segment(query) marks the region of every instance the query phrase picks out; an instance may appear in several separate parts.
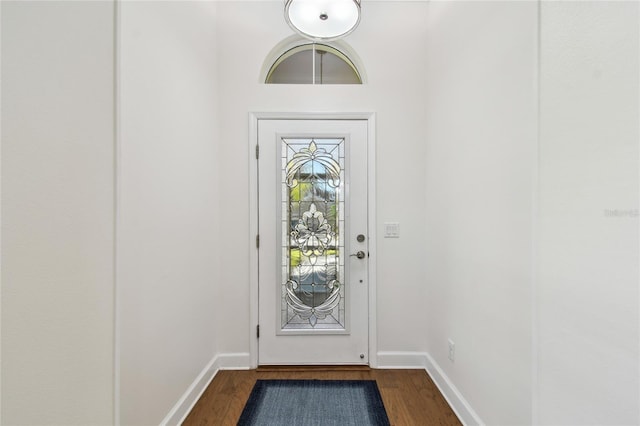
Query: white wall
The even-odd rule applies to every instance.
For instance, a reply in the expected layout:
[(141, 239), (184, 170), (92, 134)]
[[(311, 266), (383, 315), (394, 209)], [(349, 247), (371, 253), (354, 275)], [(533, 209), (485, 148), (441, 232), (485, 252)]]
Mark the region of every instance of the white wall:
[(216, 355), (216, 290), (219, 286), (219, 259), (227, 250), (219, 234), (223, 217), (219, 212), (233, 203), (233, 197), (223, 198), (218, 190), (220, 140), (218, 134), (216, 31), (216, 4), (211, 2), (122, 2), (120, 11), (119, 72), (120, 141), (119, 148), (118, 287), (120, 374), (120, 419), (123, 424), (158, 424)]
[(95, 425), (113, 423), (113, 312), (114, 179), (113, 66), (114, 7), (112, 2), (3, 2), (1, 6), (2, 58), (2, 376), (2, 424)]
[[(426, 224), (424, 239), (425, 285), (429, 291), (426, 300), (428, 317), (424, 333), (428, 338), (430, 355), (486, 424), (528, 424), (531, 418), (532, 225), (536, 115), (536, 44), (537, 10), (535, 2), (431, 2), (425, 48), (428, 55), (426, 98), (426, 133), (422, 139), (426, 145), (424, 165), (426, 172), (426, 212), (420, 212)], [(448, 360), (448, 339), (455, 341), (455, 363)]]
[[(364, 2), (361, 27), (346, 39), (366, 64), (367, 84), (360, 86), (272, 86), (259, 84), (259, 72), (270, 49), (292, 33), (282, 19), (282, 1), (162, 2), (120, 2), (118, 65), (120, 128), (117, 162), (114, 156), (114, 7), (112, 2), (1, 2), (2, 46), (2, 424), (151, 424), (160, 422), (217, 354), (248, 353), (250, 343), (248, 249), (248, 111), (377, 112), (378, 348), (381, 352), (427, 353), (487, 424), (639, 424), (638, 316), (638, 3), (543, 2), (540, 8), (533, 2)], [(381, 239), (383, 222), (401, 222), (401, 239)], [(447, 360), (447, 338), (456, 341), (456, 363)], [(114, 348), (114, 290), (117, 294), (118, 334)], [(114, 207), (118, 223), (117, 260), (114, 256)], [(536, 139), (538, 94), (540, 98), (540, 140)], [(114, 202), (114, 178), (118, 181), (117, 207)], [(114, 349), (120, 355), (114, 372)]]
[(639, 97), (640, 93), (639, 36), (640, 10), (637, 2), (543, 2), (541, 12), (541, 65), (539, 271), (537, 298), (538, 378), (539, 424), (639, 424), (639, 359), (638, 186)]
[(425, 307), (423, 215), (425, 197), (422, 189), (425, 178), (423, 141), (426, 128), (424, 120), (425, 93), (424, 89), (425, 53), (417, 41), (425, 40), (426, 3), (370, 3), (363, 10), (362, 21), (357, 31), (345, 39), (356, 51), (366, 66), (368, 84), (356, 86), (265, 85), (259, 82), (259, 72), (270, 50), (293, 32), (282, 19), (282, 2), (243, 2), (227, 1), (219, 3), (218, 16), (220, 103), (220, 157), (226, 159), (219, 171), (220, 197), (228, 203), (221, 213), (221, 240), (226, 242), (225, 252), (221, 253), (223, 294), (218, 303), (220, 351), (227, 353), (248, 353), (253, 324), (249, 324), (249, 285), (248, 259), (249, 219), (247, 191), (249, 186), (248, 115), (249, 111), (312, 112), (377, 112), (377, 228), (381, 236), (384, 221), (398, 221), (401, 225), (401, 239), (379, 239), (377, 272), (378, 284), (378, 302), (378, 346), (380, 351), (427, 351), (424, 336)]
[[(112, 424), (115, 404), (120, 406), (122, 424), (158, 424), (216, 355), (215, 308), (218, 255), (219, 200), (217, 188), (217, 80), (215, 3), (121, 3), (118, 62), (120, 125), (118, 153), (118, 213), (117, 280), (118, 338), (114, 348), (114, 212), (115, 207), (114, 78), (114, 36), (115, 10), (113, 2), (2, 2), (2, 248), (2, 424)], [(118, 399), (114, 401), (114, 376), (119, 378)], [(114, 371), (114, 349), (119, 355), (119, 371)]]
[[(636, 2), (542, 2), (538, 14), (535, 3), (442, 3), (430, 3), (428, 50), (427, 214), (428, 323), (429, 353), (482, 420), (489, 424), (638, 424), (639, 418), (638, 323), (638, 182), (639, 8)], [(455, 364), (447, 359), (447, 337), (457, 342)], [(538, 121), (535, 108), (538, 95), (540, 116)], [(539, 124), (539, 140), (534, 139)]]

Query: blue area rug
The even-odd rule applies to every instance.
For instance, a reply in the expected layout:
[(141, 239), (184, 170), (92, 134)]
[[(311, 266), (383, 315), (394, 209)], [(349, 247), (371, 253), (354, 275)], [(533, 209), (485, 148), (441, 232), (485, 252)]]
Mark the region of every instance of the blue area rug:
[(389, 421), (377, 386), (376, 381), (356, 380), (257, 380), (238, 422), (238, 426), (284, 426), (288, 425), (303, 426), (390, 426)]

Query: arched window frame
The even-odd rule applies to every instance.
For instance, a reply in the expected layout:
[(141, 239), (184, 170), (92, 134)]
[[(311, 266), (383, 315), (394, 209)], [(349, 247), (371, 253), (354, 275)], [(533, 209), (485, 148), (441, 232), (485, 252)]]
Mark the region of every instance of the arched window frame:
[[(259, 78), (260, 83), (265, 84), (271, 72), (284, 59), (283, 57), (287, 52), (291, 52), (295, 49), (305, 50), (313, 43), (308, 40), (296, 35), (293, 35), (279, 43), (268, 54), (263, 63)], [(328, 42), (322, 42), (317, 44), (325, 45), (337, 51), (339, 57), (344, 60), (349, 65), (354, 68), (355, 73), (360, 77), (362, 84), (367, 84), (367, 78), (362, 61), (353, 48), (342, 40), (336, 40)]]

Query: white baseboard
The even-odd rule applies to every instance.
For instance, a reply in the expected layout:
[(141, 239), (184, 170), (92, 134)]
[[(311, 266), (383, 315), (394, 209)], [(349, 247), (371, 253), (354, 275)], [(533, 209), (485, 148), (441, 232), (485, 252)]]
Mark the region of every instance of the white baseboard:
[(178, 425), (182, 423), (202, 394), (206, 389), (211, 381), (215, 376), (219, 369), (217, 364), (218, 356), (215, 356), (205, 367), (183, 395), (166, 416), (161, 423), (161, 426), (170, 425)]
[(383, 369), (426, 369), (426, 359), (428, 355), (427, 353), (417, 352), (377, 352), (377, 364), (376, 368)]
[(250, 368), (251, 362), (251, 358), (250, 353), (225, 353), (217, 355), (219, 370), (245, 370)]
[(484, 424), (480, 418), (453, 383), (435, 361), (428, 353), (418, 352), (377, 352), (378, 369), (425, 369), (438, 388), (445, 399), (464, 426), (480, 425)]
[[(484, 424), (477, 414), (444, 372), (428, 353), (416, 352), (377, 352), (378, 369), (425, 369), (457, 416), (465, 426), (478, 425)], [(180, 425), (190, 412), (219, 370), (238, 370), (250, 368), (251, 358), (249, 353), (228, 353), (217, 355), (209, 362), (161, 423), (162, 426)]]
[(191, 385), (170, 411), (161, 423), (161, 426), (181, 425), (191, 411), (219, 370), (234, 369), (249, 369), (250, 357), (248, 353), (231, 353), (229, 354), (218, 354), (208, 363)]
[(463, 396), (432, 357), (427, 352), (425, 361), (427, 372), (438, 388), (456, 415), (465, 426), (478, 425), (485, 425), (480, 418)]

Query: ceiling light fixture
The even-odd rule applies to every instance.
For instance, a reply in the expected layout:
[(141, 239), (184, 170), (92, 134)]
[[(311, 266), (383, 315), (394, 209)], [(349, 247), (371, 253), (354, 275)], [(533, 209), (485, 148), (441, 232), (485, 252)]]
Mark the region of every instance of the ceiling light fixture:
[(316, 41), (325, 41), (334, 40), (345, 36), (354, 31), (360, 21), (360, 0), (285, 0), (285, 20), (296, 32), (309, 39)]

